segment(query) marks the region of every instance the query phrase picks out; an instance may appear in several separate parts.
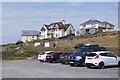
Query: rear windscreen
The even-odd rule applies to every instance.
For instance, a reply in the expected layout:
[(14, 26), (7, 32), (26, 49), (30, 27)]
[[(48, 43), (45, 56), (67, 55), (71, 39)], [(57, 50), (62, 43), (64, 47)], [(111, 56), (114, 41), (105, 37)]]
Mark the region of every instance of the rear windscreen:
[(64, 56), (70, 54), (68, 53), (62, 53), (61, 56)]
[(97, 55), (98, 54), (92, 53), (91, 53), (86, 56), (93, 57)]

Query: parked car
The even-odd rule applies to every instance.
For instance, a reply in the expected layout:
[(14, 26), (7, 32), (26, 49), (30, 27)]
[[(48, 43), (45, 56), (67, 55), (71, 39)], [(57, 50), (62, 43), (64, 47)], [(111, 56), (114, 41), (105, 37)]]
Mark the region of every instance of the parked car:
[(38, 54), (38, 60), (42, 61), (40, 62), (46, 61), (46, 56), (52, 52), (55, 52), (53, 51), (45, 51), (40, 54)]
[(87, 44), (83, 44), (85, 45), (76, 49), (75, 50), (73, 53), (74, 54), (71, 54), (68, 58), (70, 66), (85, 66), (85, 59), (86, 55), (90, 53), (90, 52), (97, 51), (106, 51), (108, 50), (104, 47), (99, 46), (97, 43), (91, 43)]
[(120, 68), (120, 57), (119, 57), (116, 55), (110, 52), (106, 51), (100, 51), (96, 52), (92, 52), (86, 56), (86, 58), (85, 63), (87, 68), (92, 68), (90, 67), (95, 66), (99, 68), (99, 69), (103, 69), (105, 65), (106, 66), (118, 65)]
[(59, 62), (59, 56), (63, 53), (61, 52), (51, 52), (51, 53), (47, 55), (46, 60), (46, 61), (51, 63), (55, 62)]
[(66, 53), (62, 53), (59, 58), (59, 62), (62, 64), (68, 64), (68, 57), (71, 53), (72, 55), (72, 52), (64, 52)]

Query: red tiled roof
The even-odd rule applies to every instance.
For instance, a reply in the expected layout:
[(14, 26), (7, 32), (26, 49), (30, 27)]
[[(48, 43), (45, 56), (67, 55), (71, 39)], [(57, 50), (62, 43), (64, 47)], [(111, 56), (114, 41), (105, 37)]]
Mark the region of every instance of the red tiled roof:
[[(52, 23), (48, 25), (44, 24), (45, 27), (49, 30), (50, 30), (50, 27), (53, 26), (53, 29), (56, 25), (60, 26), (58, 27), (66, 30), (67, 30), (67, 28), (72, 24), (64, 24), (61, 22), (54, 22), (56, 23)], [(44, 27), (40, 28), (43, 29), (43, 28)]]

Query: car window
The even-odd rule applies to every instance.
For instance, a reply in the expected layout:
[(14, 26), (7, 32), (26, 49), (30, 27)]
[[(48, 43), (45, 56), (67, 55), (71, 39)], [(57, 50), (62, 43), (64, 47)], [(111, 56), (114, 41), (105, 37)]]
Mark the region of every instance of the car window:
[(116, 57), (114, 54), (110, 53), (108, 53), (108, 56), (111, 57)]
[(87, 56), (92, 57), (96, 56), (98, 54), (92, 53), (88, 54), (87, 55)]
[(108, 54), (109, 53), (103, 53), (99, 54), (102, 56), (106, 56), (107, 58)]
[(110, 57), (116, 57), (114, 54), (110, 53), (102, 53), (99, 55), (103, 56)]
[(102, 47), (95, 47), (90, 50), (92, 51), (94, 52), (95, 51), (107, 51), (106, 48)]

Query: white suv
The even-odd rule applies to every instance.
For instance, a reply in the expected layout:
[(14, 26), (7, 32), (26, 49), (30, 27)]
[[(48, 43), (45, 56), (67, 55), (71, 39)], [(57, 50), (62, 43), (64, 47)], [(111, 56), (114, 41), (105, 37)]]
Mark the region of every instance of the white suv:
[(85, 63), (87, 68), (91, 68), (92, 66), (96, 66), (100, 69), (103, 69), (105, 67), (103, 66), (107, 66), (118, 65), (120, 68), (120, 57), (118, 57), (118, 56), (111, 53), (112, 52), (104, 51), (99, 51), (97, 52), (92, 52), (86, 56)]
[(40, 62), (46, 61), (46, 56), (52, 52), (55, 52), (53, 51), (45, 51), (40, 54), (38, 54), (38, 60), (42, 61)]

